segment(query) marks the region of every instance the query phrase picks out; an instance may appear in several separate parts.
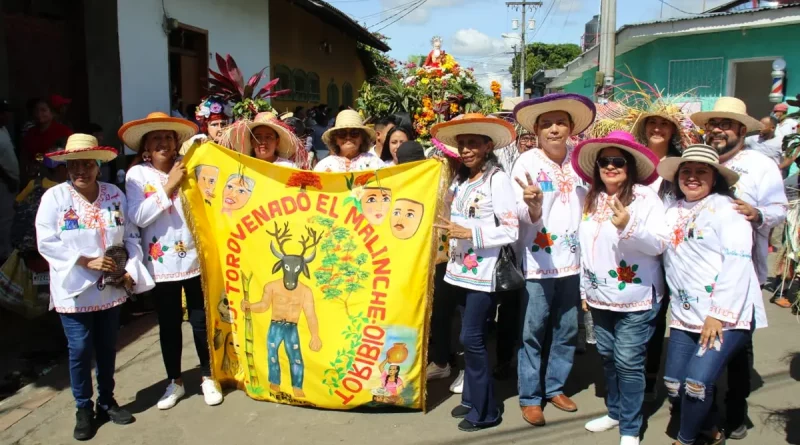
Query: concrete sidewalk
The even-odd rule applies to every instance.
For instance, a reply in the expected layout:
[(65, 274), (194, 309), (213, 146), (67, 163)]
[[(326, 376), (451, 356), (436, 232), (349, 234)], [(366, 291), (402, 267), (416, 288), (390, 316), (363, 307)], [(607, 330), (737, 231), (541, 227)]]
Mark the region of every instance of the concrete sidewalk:
[[(432, 382), (429, 395), (430, 413), (400, 411), (384, 412), (343, 412), (308, 409), (254, 401), (239, 391), (229, 393), (221, 407), (206, 407), (199, 391), (200, 379), (189, 324), (184, 324), (184, 367), (188, 396), (170, 411), (160, 411), (154, 406), (166, 386), (158, 339), (158, 330), (151, 317), (136, 321), (127, 335), (136, 337), (118, 355), (116, 396), (119, 403), (132, 411), (138, 420), (129, 426), (103, 425), (90, 443), (127, 445), (142, 444), (313, 444), (505, 444), (618, 444), (618, 431), (594, 434), (584, 431), (583, 423), (605, 413), (603, 399), (596, 395), (602, 391), (602, 367), (593, 349), (577, 358), (567, 389), (581, 409), (576, 413), (565, 413), (552, 408), (546, 409), (547, 427), (533, 428), (523, 421), (519, 413), (514, 380), (500, 384), (497, 392), (505, 407), (504, 421), (499, 427), (472, 434), (459, 432), (449, 412), (460, 400), (446, 390), (452, 379)], [(757, 331), (755, 338), (756, 363), (753, 394), (750, 399), (750, 416), (754, 424), (746, 439), (728, 443), (769, 445), (785, 443), (800, 444), (800, 366), (800, 324), (789, 311), (768, 304), (770, 328)], [(73, 444), (74, 408), (72, 396), (65, 379), (66, 366), (62, 365), (52, 378), (43, 380), (0, 403), (0, 444)], [(671, 444), (666, 433), (669, 421), (668, 404), (663, 399), (647, 409), (652, 412), (642, 444)]]

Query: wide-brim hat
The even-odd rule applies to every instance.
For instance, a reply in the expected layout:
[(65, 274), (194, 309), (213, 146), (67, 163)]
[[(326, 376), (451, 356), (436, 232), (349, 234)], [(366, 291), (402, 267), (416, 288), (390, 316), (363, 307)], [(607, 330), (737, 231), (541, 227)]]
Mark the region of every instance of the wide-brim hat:
[(714, 104), (713, 110), (709, 111), (693, 113), (690, 117), (693, 122), (699, 127), (704, 128), (707, 122), (713, 118), (719, 118), (735, 120), (743, 124), (749, 131), (758, 130), (761, 128), (760, 121), (752, 117), (747, 114), (746, 104), (740, 99), (733, 97), (720, 97)]
[(513, 109), (524, 99), (521, 97), (507, 97), (503, 99), (501, 106), (500, 111), (488, 114), (491, 116), (494, 116), (504, 118), (511, 118), (513, 121)]
[[(236, 150), (252, 156), (253, 152), (250, 136), (254, 129), (260, 126), (264, 126), (272, 129), (279, 137), (279, 141), (277, 149), (278, 156), (284, 158), (289, 158), (295, 154), (297, 146), (297, 138), (291, 130), (271, 112), (263, 112), (256, 115), (253, 121), (247, 123), (246, 125), (249, 131), (241, 137), (241, 151), (238, 147), (234, 147)], [(234, 141), (234, 146), (239, 141)]]
[(527, 129), (532, 132), (539, 116), (546, 113), (554, 111), (562, 111), (568, 113), (572, 119), (574, 126), (571, 135), (578, 135), (587, 129), (595, 119), (596, 111), (594, 104), (589, 98), (581, 95), (569, 93), (554, 93), (538, 98), (531, 99), (520, 102), (514, 109), (514, 115), (517, 122)]
[(646, 122), (649, 117), (660, 117), (669, 121), (675, 126), (675, 134), (679, 134), (682, 127), (679, 117), (672, 113), (665, 107), (663, 109), (644, 112), (638, 115), (636, 121), (631, 129), (631, 134), (633, 134), (636, 139), (643, 142), (647, 142), (647, 138), (645, 133), (646, 129)]
[(646, 147), (638, 143), (629, 132), (616, 130), (610, 133), (605, 137), (585, 140), (576, 147), (571, 159), (573, 170), (585, 181), (591, 183), (593, 179), (594, 170), (599, 153), (605, 148), (614, 147), (624, 151), (633, 156), (636, 161), (638, 183), (648, 185), (657, 179), (658, 175), (656, 171), (659, 161), (655, 154)]
[(716, 169), (729, 185), (727, 186), (733, 186), (739, 179), (739, 174), (719, 163), (719, 156), (717, 152), (713, 147), (703, 144), (695, 144), (687, 147), (682, 153), (682, 157), (669, 157), (662, 160), (657, 167), (658, 174), (667, 181), (674, 181), (677, 172), (681, 164), (687, 162), (699, 162), (707, 164)]
[(118, 153), (114, 147), (100, 146), (96, 137), (86, 134), (76, 133), (68, 137), (64, 150), (49, 153), (45, 155), (48, 159), (59, 162), (63, 162), (73, 160), (96, 160), (102, 162), (108, 162), (116, 158)]
[(179, 146), (198, 132), (197, 125), (188, 120), (179, 118), (172, 117), (162, 112), (149, 113), (146, 118), (132, 121), (126, 123), (119, 129), (118, 134), (119, 138), (129, 147), (137, 151), (141, 148), (141, 144), (143, 136), (150, 132), (162, 130), (175, 131), (178, 136), (177, 146)]
[(343, 110), (337, 114), (334, 126), (323, 133), (322, 139), (325, 144), (330, 147), (334, 146), (333, 135), (337, 130), (344, 129), (360, 129), (367, 133), (371, 144), (376, 140), (376, 132), (371, 128), (365, 125), (361, 116), (356, 110)]
[(442, 143), (454, 147), (458, 146), (457, 136), (467, 134), (476, 134), (490, 137), (496, 148), (500, 148), (510, 145), (516, 138), (514, 126), (510, 123), (502, 119), (494, 117), (488, 117), (479, 113), (468, 113), (449, 121), (436, 124), (431, 128), (431, 135), (437, 139)]
[(440, 151), (445, 155), (452, 158), (459, 159), (460, 157), (457, 148), (443, 143), (436, 138), (432, 138), (431, 141), (435, 148), (436, 148)]

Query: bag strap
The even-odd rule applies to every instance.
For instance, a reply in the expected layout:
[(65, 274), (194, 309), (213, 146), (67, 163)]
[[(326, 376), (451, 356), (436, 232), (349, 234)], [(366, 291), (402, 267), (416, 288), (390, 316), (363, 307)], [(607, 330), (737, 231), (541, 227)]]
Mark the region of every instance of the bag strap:
[[(496, 168), (494, 168), (489, 172), (490, 194), (492, 191), (492, 184), (493, 176), (500, 170)], [(496, 213), (494, 213), (494, 204), (493, 206), (493, 210), (492, 208), (495, 225), (497, 227), (501, 226), (500, 225), (499, 219), (497, 217)]]

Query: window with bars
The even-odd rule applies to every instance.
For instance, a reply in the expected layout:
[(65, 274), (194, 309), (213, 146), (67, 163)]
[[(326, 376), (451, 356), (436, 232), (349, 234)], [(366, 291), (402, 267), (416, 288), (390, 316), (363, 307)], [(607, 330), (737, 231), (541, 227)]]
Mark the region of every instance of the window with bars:
[(307, 75), (307, 97), (308, 101), (313, 102), (320, 102), (320, 80), (319, 75), (313, 72), (309, 72)]
[(327, 89), (327, 106), (333, 110), (337, 110), (339, 106), (339, 90), (336, 84), (332, 80)]
[(676, 96), (693, 89), (693, 95), (700, 97), (719, 97), (723, 95), (724, 85), (724, 58), (713, 58), (669, 60), (668, 84), (667, 95)]
[(282, 65), (276, 65), (274, 68), (274, 78), (280, 79), (277, 85), (273, 89), (273, 91), (278, 91), (286, 89), (292, 90), (292, 92), (287, 95), (281, 96), (274, 98), (277, 100), (292, 100), (294, 96), (294, 90), (292, 82), (292, 74), (291, 70), (287, 67)]
[(307, 89), (308, 85), (306, 73), (300, 69), (295, 69), (293, 72), (293, 99), (297, 101), (305, 101), (307, 97)]
[(350, 83), (345, 82), (342, 87), (342, 105), (349, 108), (353, 106), (353, 89)]

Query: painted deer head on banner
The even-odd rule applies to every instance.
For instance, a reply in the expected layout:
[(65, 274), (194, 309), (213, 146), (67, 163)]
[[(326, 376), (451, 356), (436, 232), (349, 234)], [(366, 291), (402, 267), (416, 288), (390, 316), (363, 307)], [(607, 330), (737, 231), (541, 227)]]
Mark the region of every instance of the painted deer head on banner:
[[(284, 287), (288, 290), (293, 290), (297, 287), (299, 280), (299, 276), (301, 272), (309, 279), (310, 275), (308, 264), (313, 261), (316, 255), (316, 247), (322, 238), (323, 233), (317, 234), (317, 232), (306, 225), (307, 236), (301, 236), (300, 243), (303, 249), (299, 255), (287, 254), (284, 248), (284, 244), (292, 238), (287, 221), (281, 230), (276, 221), (274, 232), (267, 231), (267, 233), (276, 239), (270, 242), (270, 248), (272, 252), (278, 259), (273, 268), (271, 273), (276, 273), (283, 268), (283, 281)], [(276, 241), (279, 247), (274, 246)], [(310, 254), (306, 255), (310, 250)]]

